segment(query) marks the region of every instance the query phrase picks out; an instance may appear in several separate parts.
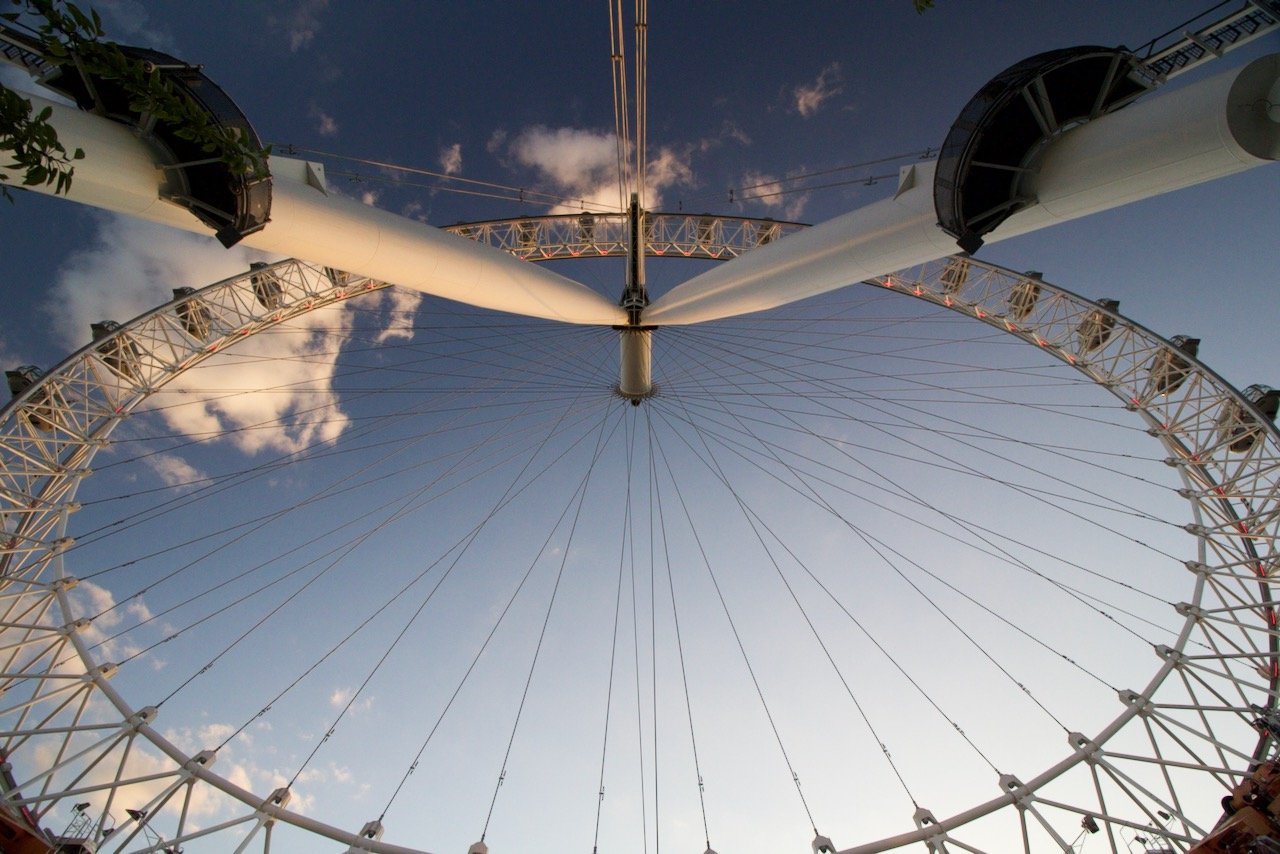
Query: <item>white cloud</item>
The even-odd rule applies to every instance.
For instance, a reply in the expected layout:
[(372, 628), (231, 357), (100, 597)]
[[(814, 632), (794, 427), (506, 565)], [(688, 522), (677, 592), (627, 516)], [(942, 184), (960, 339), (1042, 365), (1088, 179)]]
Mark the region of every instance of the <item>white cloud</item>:
[(414, 219), (424, 223), (428, 223), (428, 218), (426, 214), (426, 209), (422, 203), (417, 201), (412, 201), (401, 208), (401, 215), (405, 217)]
[(777, 177), (766, 173), (749, 171), (742, 176), (740, 183), (741, 191), (738, 198), (740, 202), (759, 205), (771, 211), (781, 212), (786, 219), (794, 221), (799, 220), (811, 194), (806, 192), (784, 192), (785, 186)]
[(682, 156), (670, 148), (664, 147), (659, 149), (658, 154), (648, 162), (646, 174), (649, 203), (650, 207), (660, 207), (660, 191), (665, 188), (678, 185), (692, 183), (693, 175), (687, 156)]
[(336, 709), (347, 709), (348, 713), (353, 715), (370, 710), (374, 703), (374, 696), (366, 696), (352, 703), (353, 691), (348, 688), (336, 688), (330, 693), (329, 704)]
[(268, 20), (273, 29), (283, 32), (287, 37), (291, 52), (296, 52), (310, 45), (321, 26), (320, 15), (328, 8), (329, 0), (297, 0), (277, 16), (273, 16)]
[(525, 129), (511, 144), (511, 153), (521, 165), (532, 167), (559, 192), (585, 200), (589, 207), (602, 207), (616, 208), (618, 204), (617, 181), (617, 146), (614, 134), (607, 132), (565, 127), (553, 129), (538, 125)]
[(363, 190), (359, 196), (359, 200), (364, 204), (370, 206), (376, 206), (380, 196), (379, 192), (375, 190)]
[(334, 136), (339, 132), (339, 125), (335, 119), (317, 106), (312, 104), (308, 114), (317, 122), (316, 129), (321, 136), (329, 137)]
[[(565, 197), (566, 201), (552, 207), (550, 213), (563, 213), (581, 210), (615, 210), (619, 208), (618, 155), (616, 138), (612, 132), (565, 127), (554, 129), (539, 125), (524, 129), (510, 144), (510, 153), (518, 164), (535, 169), (551, 193)], [(693, 177), (688, 155), (663, 146), (650, 161), (647, 168), (646, 205), (654, 209), (662, 207), (662, 191), (676, 185), (690, 183)]]
[[(334, 442), (348, 424), (330, 384), (336, 368), (340, 337), (350, 326), (352, 316), (344, 305), (304, 314), (288, 323), (297, 334), (251, 336), (225, 355), (178, 376), (165, 390), (180, 393), (191, 405), (162, 407), (159, 411), (169, 426), (185, 434), (203, 437), (220, 434), (247, 454), (267, 450), (294, 452), (312, 444)], [(126, 321), (168, 299), (174, 286), (200, 286), (246, 271), (250, 262), (265, 256), (238, 246), (227, 251), (206, 238), (110, 215), (102, 216), (95, 245), (66, 259), (45, 309), (57, 334), (73, 349), (88, 341), (88, 323), (102, 319)], [(411, 304), (405, 297), (384, 297), (393, 311), (393, 327), (385, 340), (409, 337), (404, 320)], [(179, 459), (153, 462), (161, 476), (181, 480), (198, 472), (185, 470)]]
[(196, 436), (221, 435), (248, 455), (271, 450), (290, 454), (316, 444), (334, 443), (349, 423), (330, 384), (336, 369), (339, 337), (347, 326), (346, 307), (326, 307), (295, 318), (289, 324), (299, 335), (257, 335), (239, 343), (223, 357), (180, 375), (167, 388), (193, 401), (190, 405), (162, 408), (161, 413), (168, 424), (184, 434)]
[[(67, 593), (71, 600), (73, 613), (79, 618), (87, 618), (92, 620), (81, 632), (81, 637), (88, 646), (95, 647), (94, 654), (98, 661), (119, 661), (134, 655), (142, 648), (133, 636), (127, 635), (111, 638), (131, 626), (136, 626), (150, 611), (141, 599), (133, 599), (124, 608), (118, 607), (113, 592), (90, 581), (82, 580)], [(84, 673), (84, 665), (77, 656), (67, 656), (61, 663), (60, 669), (66, 672)]]
[(462, 162), (461, 143), (455, 143), (441, 149), (439, 157), (439, 160), (442, 171), (447, 175), (453, 175), (460, 174), (462, 170)]
[(824, 103), (832, 97), (842, 92), (840, 66), (839, 62), (833, 62), (824, 69), (813, 82), (796, 86), (793, 91), (794, 107), (802, 117), (807, 118), (817, 113)]
[(250, 261), (268, 259), (264, 254), (240, 247), (225, 250), (207, 238), (137, 221), (126, 217), (106, 214), (98, 217), (98, 230), (93, 245), (68, 257), (60, 269), (49, 301), (45, 306), (56, 335), (69, 347), (80, 347), (89, 340), (89, 323), (110, 318), (122, 322), (171, 298), (171, 289), (180, 286), (200, 287), (247, 270)]
[(494, 130), (490, 137), (486, 143), (486, 151), (491, 154), (495, 154), (499, 152), (505, 144), (508, 136), (506, 129), (499, 128)]
[(734, 141), (744, 146), (751, 146), (752, 140), (736, 123), (726, 120), (722, 127), (722, 135), (723, 137)]
[(140, 622), (144, 621), (151, 620), (153, 616), (148, 606), (141, 599), (132, 599), (125, 608), (125, 611), (136, 620)]
[(382, 290), (382, 309), (390, 316), (387, 324), (374, 339), (376, 344), (384, 344), (393, 341), (411, 341), (414, 336), (414, 323), (417, 311), (423, 300), (423, 293), (405, 288), (393, 288)]
[(180, 486), (192, 483), (205, 477), (204, 473), (176, 454), (164, 453), (154, 454), (144, 457), (144, 462), (152, 471), (158, 475), (163, 483), (168, 486)]

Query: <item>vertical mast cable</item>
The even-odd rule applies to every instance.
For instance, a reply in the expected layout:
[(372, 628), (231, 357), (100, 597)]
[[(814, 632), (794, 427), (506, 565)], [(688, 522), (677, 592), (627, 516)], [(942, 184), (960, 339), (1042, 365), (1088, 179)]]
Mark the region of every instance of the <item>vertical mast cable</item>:
[(639, 196), (641, 210), (648, 206), (646, 195), (647, 127), (647, 0), (635, 0), (635, 38), (636, 42), (635, 55), (635, 147), (636, 152), (635, 181), (635, 191)]
[(608, 0), (610, 32), (611, 58), (619, 189), (619, 209), (626, 211), (630, 194), (629, 158), (630, 152), (630, 139), (623, 29), (622, 0)]

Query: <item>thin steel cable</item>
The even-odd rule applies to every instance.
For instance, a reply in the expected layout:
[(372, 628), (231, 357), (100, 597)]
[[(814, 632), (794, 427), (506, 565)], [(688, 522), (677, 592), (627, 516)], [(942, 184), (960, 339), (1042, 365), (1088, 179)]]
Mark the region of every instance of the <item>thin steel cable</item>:
[[(750, 677), (784, 761), (795, 785), (797, 794), (814, 833), (818, 833), (817, 828), (797, 775), (763, 691), (725, 598), (716, 574), (683, 495), (671, 464), (662, 446), (658, 445), (658, 456), (662, 459), (668, 480), (672, 483), (680, 507), (699, 552), (703, 565), (707, 572)], [(656, 486), (660, 521), (662, 516), (661, 486), (659, 481)]]
[[(436, 178), (446, 182), (460, 183), (505, 191), (504, 195), (488, 194), (432, 185), (436, 189), (452, 192), (462, 192), (473, 195), (479, 195), (510, 200), (517, 197), (521, 200), (542, 201), (556, 203), (567, 201), (565, 197), (520, 187), (444, 173), (423, 168), (298, 146), (291, 144), (285, 144), (278, 146), (290, 154), (305, 153), (337, 160), (347, 161), (403, 173), (420, 175)], [(346, 175), (353, 174), (334, 170), (330, 174)], [(374, 178), (377, 180), (389, 180), (396, 183), (393, 179)]]
[[(893, 494), (900, 493), (915, 503), (935, 514), (947, 519), (971, 533), (976, 530), (1006, 539), (1007, 537), (975, 523), (969, 522), (943, 510), (895, 484)], [(1006, 550), (992, 543), (985, 536), (981, 538), (988, 546), (997, 550), (1002, 560), (1006, 560), (1015, 566), (1037, 575), (1087, 605), (1076, 590), (1044, 575), (1026, 563), (1015, 558)], [(1146, 591), (1134, 587), (1130, 584), (1113, 579), (1105, 575), (1068, 561), (1056, 555), (1050, 555), (1042, 550), (1031, 547), (1024, 543), (1014, 540), (1021, 546), (1033, 549), (1068, 564), (1073, 567), (1097, 576), (1102, 579), (1110, 581), (1134, 592), (1143, 595), (1156, 601), (1163, 601)], [(886, 483), (892, 482), (887, 477), (875, 469), (863, 458), (851, 455), (840, 447), (832, 445), (855, 465), (871, 472), (879, 479)], [(822, 481), (861, 500), (866, 500), (864, 497), (828, 481)], [(1102, 610), (1092, 606), (1087, 607), (1099, 614), (1109, 621), (1117, 622), (1113, 616)], [(912, 518), (913, 524), (917, 524), (940, 533), (944, 533), (939, 529), (919, 519)], [(875, 482), (854, 477), (855, 480), (878, 489), (884, 488)], [(773, 443), (765, 443), (789, 454), (798, 455), (793, 449), (782, 446), (773, 446)], [(1135, 637), (1142, 638), (1137, 633), (1122, 624), (1116, 623)], [(1129, 616), (1134, 616), (1110, 603), (1106, 603)], [(815, 433), (815, 438), (827, 439)], [(764, 443), (764, 439), (756, 439), (757, 442)], [(1152, 625), (1149, 621), (1142, 619), (1142, 621)], [(841, 473), (847, 477), (852, 477), (846, 473)], [(1161, 630), (1166, 630), (1166, 627), (1160, 626)], [(795, 487), (787, 484), (790, 489)], [(738, 362), (744, 361), (739, 357)], [(962, 543), (966, 541), (956, 540)]]
[(658, 520), (660, 528), (660, 538), (666, 570), (682, 685), (690, 734), (690, 741), (706, 848), (710, 849), (710, 838), (704, 791), (704, 781), (698, 751), (685, 656), (675, 592), (675, 586), (668, 538), (666, 534), (665, 517), (660, 514)]
[(660, 851), (661, 834), (660, 829), (660, 812), (659, 733), (657, 656), (656, 589), (655, 536), (654, 513), (661, 520), (661, 505), (658, 491), (655, 450), (650, 414), (646, 407), (646, 421), (649, 446), (648, 451), (650, 473), (649, 482), (650, 492), (649, 499), (650, 513), (649, 536), (649, 597), (651, 684), (650, 689), (652, 724), (654, 812), (654, 830), (655, 852)]
[(635, 0), (635, 19), (634, 23), (635, 37), (635, 138), (636, 163), (635, 172), (636, 178), (635, 185), (639, 200), (641, 210), (647, 209), (647, 39), (648, 32), (647, 0)]
[(631, 529), (631, 485), (634, 444), (633, 428), (636, 416), (629, 412), (624, 418), (624, 440), (627, 449), (624, 488), (627, 499), (624, 503), (623, 514), (622, 535), (619, 540), (619, 561), (612, 634), (611, 638), (609, 676), (607, 687), (601, 752), (599, 790), (593, 836), (593, 854), (598, 852), (599, 833), (605, 790), (605, 774), (614, 683), (617, 655), (619, 623), (620, 623), (624, 572), (627, 552), (626, 545)]
[[(729, 189), (728, 192), (740, 200), (744, 198), (762, 198), (766, 196), (754, 196), (748, 197), (744, 195), (747, 191), (780, 185), (815, 177), (866, 168), (870, 166), (909, 159), (926, 159), (935, 153), (934, 148), (924, 148), (875, 158), (854, 163), (819, 170), (803, 171), (774, 180)], [(690, 202), (723, 198), (724, 192), (717, 192), (691, 197)], [(865, 178), (858, 178), (846, 183), (864, 182)]]
[[(812, 577), (813, 573), (804, 561), (800, 559), (745, 501), (729, 481), (728, 476), (707, 443), (705, 436), (699, 435), (707, 456), (698, 458), (705, 464), (710, 460), (713, 476), (727, 489), (750, 526), (753, 534), (823, 652), (867, 728), (879, 747), (888, 764), (913, 806), (920, 807), (916, 797), (907, 783), (883, 738), (871, 720), (862, 703), (857, 697), (822, 636), (783, 570), (761, 535), (757, 522), (784, 548), (790, 557)], [(811, 499), (818, 501), (832, 514), (840, 516), (815, 490)], [(699, 773), (700, 795), (701, 801), (701, 777)], [(682, 675), (683, 671), (683, 653), (681, 653)], [(696, 745), (693, 750), (696, 765)], [(781, 459), (775, 457), (779, 463), (785, 466)], [(673, 589), (673, 613), (675, 608)], [(692, 730), (692, 716), (689, 723)], [(677, 622), (677, 638), (679, 633)]]
[(625, 51), (624, 23), (622, 0), (607, 0), (609, 8), (611, 61), (613, 84), (614, 114), (618, 156), (619, 211), (627, 210), (632, 183), (630, 164), (631, 136)]
[[(953, 728), (978, 756), (994, 771), (999, 774), (999, 769), (971, 739), (960, 725), (943, 710), (931, 696), (902, 666), (897, 660), (863, 624), (841, 601), (835, 600), (834, 602), (846, 616), (899, 672), (912, 686)], [(685, 445), (697, 455), (697, 450), (685, 440)]]
[(484, 823), (480, 839), (484, 841), (496, 804), (497, 798), (506, 774), (511, 753), (536, 669), (543, 643), (563, 577), (590, 481), (605, 443), (607, 420), (607, 409), (606, 418), (602, 419), (596, 447), (585, 474), (575, 492), (572, 501), (576, 501), (576, 506), (543, 620), (514, 720), (498, 778)]
[[(937, 464), (946, 467), (955, 467), (972, 476), (999, 484), (1107, 531), (1129, 540), (1166, 558), (1176, 560), (1176, 556), (1156, 548), (1148, 543), (1122, 533), (1087, 516), (1057, 505), (1027, 487), (999, 478), (977, 468), (954, 460), (929, 447), (859, 418), (859, 422), (884, 435), (937, 459)], [(859, 403), (877, 412), (889, 415), (881, 406), (897, 405), (896, 401), (882, 399), (864, 393), (857, 398)], [(1125, 510), (1143, 518), (1173, 527), (1182, 527), (1174, 523), (1151, 515), (1129, 505), (1121, 505)], [(798, 374), (790, 369), (773, 365), (763, 365), (770, 370), (779, 370), (822, 387), (830, 385), (827, 380), (813, 379)], [(900, 407), (918, 415), (950, 421), (955, 421), (917, 407), (905, 406)], [(819, 398), (810, 398), (821, 405), (833, 415), (842, 418), (850, 418), (849, 414), (835, 409)], [(740, 353), (735, 355), (733, 364), (737, 369), (752, 360), (750, 356)], [(865, 465), (862, 460), (849, 456), (856, 464)], [(969, 443), (960, 442), (969, 447), (980, 450)], [(1052, 479), (1071, 485), (1061, 478)], [(873, 450), (866, 446), (858, 446), (865, 450)], [(886, 455), (893, 456), (890, 452), (880, 451)], [(908, 455), (902, 459), (912, 459)], [(848, 391), (841, 388), (842, 393)]]
[[(645, 778), (645, 763), (642, 691), (641, 682), (641, 651), (639, 633), (638, 597), (636, 585), (636, 567), (634, 533), (633, 529), (630, 541), (630, 573), (634, 662), (636, 703), (637, 749), (639, 772), (641, 818), (642, 830), (642, 854), (648, 854), (647, 788)], [(646, 466), (646, 472), (649, 476), (646, 490), (648, 514), (649, 554), (653, 554), (653, 523), (652, 478), (651, 464)], [(647, 410), (645, 421), (648, 446), (651, 453), (652, 443), (652, 433)]]
[[(448, 578), (487, 524), (518, 495), (538, 480), (537, 476), (516, 488), (549, 437), (555, 433), (558, 422), (547, 434), (539, 448), (527, 458), (525, 464), (512, 480), (506, 491), (484, 518), (433, 562), (428, 564), (408, 582), (384, 600), (378, 608), (274, 697), (252, 718), (247, 721), (224, 741), (224, 745), (253, 721), (265, 715), (268, 710), (374, 620), (422, 580), (433, 569), (440, 565), (450, 553), (454, 553), (453, 559), (396, 638), (356, 692), (352, 696), (329, 729), (324, 740), (328, 740), (337, 724), (347, 712), (365, 686), (444, 582)], [(314, 750), (294, 776), (295, 780), (315, 754)], [(539, 475), (546, 472), (557, 460), (553, 460)]]
[[(571, 495), (555, 525), (551, 529), (534, 559), (530, 563), (522, 578), (488, 633), (430, 730), (420, 745), (414, 758), (398, 783), (383, 810), (379, 820), (385, 817), (410, 776), (414, 773), (429, 743), (471, 675), (536, 566), (538, 558), (543, 554), (573, 503)], [(537, 478), (530, 479), (516, 491), (512, 492), (536, 457), (558, 431), (554, 427), (543, 436), (538, 452), (530, 456), (522, 470), (512, 479), (507, 491), (511, 499), (536, 482)], [(556, 464), (584, 439), (585, 435), (551, 461)]]

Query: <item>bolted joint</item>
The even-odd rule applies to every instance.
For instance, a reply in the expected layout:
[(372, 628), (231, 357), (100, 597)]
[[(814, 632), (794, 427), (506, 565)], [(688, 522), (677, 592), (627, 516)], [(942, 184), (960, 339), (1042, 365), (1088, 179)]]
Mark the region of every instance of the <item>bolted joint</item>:
[(1127, 706), (1136, 710), (1139, 715), (1146, 717), (1153, 713), (1154, 707), (1150, 700), (1144, 695), (1132, 690), (1121, 690), (1118, 693), (1119, 700)]
[(374, 820), (366, 823), (361, 829), (358, 834), (359, 841), (352, 844), (344, 854), (358, 854), (360, 852), (369, 850), (364, 840), (378, 841), (383, 837), (384, 827), (380, 820)]
[(1014, 803), (1021, 808), (1034, 799), (1032, 793), (1016, 776), (1009, 774), (1004, 774), (999, 776), (999, 784), (1002, 792), (1012, 795)]
[(1175, 610), (1180, 616), (1187, 617), (1191, 617), (1199, 621), (1205, 617), (1205, 612), (1203, 608), (1189, 603), (1184, 602), (1175, 604)]
[(207, 749), (196, 754), (189, 759), (183, 766), (189, 774), (198, 768), (207, 768), (212, 766), (216, 760), (217, 756), (217, 750)]
[(158, 708), (154, 706), (147, 706), (131, 715), (128, 720), (129, 728), (135, 730), (139, 729), (143, 726), (149, 725), (154, 722), (158, 715)]
[(269, 808), (285, 808), (292, 798), (291, 791), (287, 786), (275, 789), (268, 798), (262, 804), (261, 811), (265, 812)]
[(74, 634), (78, 634), (88, 628), (91, 624), (91, 620), (83, 617), (72, 622), (63, 625), (60, 631), (61, 634), (68, 637)]
[(1191, 572), (1202, 577), (1206, 577), (1210, 575), (1210, 571), (1206, 564), (1202, 562), (1193, 560), (1189, 560), (1184, 562), (1186, 569)]
[(1097, 755), (1100, 751), (1100, 746), (1079, 732), (1073, 732), (1068, 734), (1068, 741), (1070, 746), (1074, 752), (1083, 757), (1085, 761), (1091, 765), (1095, 764), (1098, 759)]
[(118, 665), (111, 663), (104, 663), (86, 672), (85, 677), (85, 681), (95, 681), (99, 678), (106, 680), (111, 679), (118, 671)]

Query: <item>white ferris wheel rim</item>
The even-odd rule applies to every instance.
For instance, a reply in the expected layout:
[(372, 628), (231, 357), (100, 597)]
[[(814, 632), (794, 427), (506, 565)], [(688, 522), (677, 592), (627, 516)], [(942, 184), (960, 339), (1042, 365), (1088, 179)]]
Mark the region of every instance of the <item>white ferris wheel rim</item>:
[[(1106, 743), (1131, 722), (1163, 713), (1158, 689), (1171, 674), (1192, 665), (1257, 696), (1266, 714), (1275, 704), (1276, 633), (1249, 616), (1276, 608), (1268, 580), (1280, 534), (1280, 440), (1274, 427), (1255, 415), (1242, 395), (1174, 345), (1113, 311), (1045, 282), (973, 260), (955, 258), (865, 283), (940, 305), (1014, 336), (1069, 364), (1125, 402), (1147, 424), (1183, 477), (1194, 520), (1185, 527), (1198, 538), (1200, 555), (1177, 641), (1161, 651), (1161, 663), (1147, 685), (1122, 697), (1124, 708), (1097, 733), (1074, 734), (1063, 759), (1027, 781), (1002, 779), (1003, 793), (947, 817), (916, 814), (916, 829), (846, 849), (861, 854), (923, 842), (965, 844), (959, 832), (972, 821), (1008, 806), (1039, 818), (1039, 810), (1055, 809), (1122, 828), (1124, 821), (1100, 808), (1039, 802), (1036, 792), (1074, 766), (1107, 762)], [(11, 603), (0, 626), (25, 632), (23, 644), (72, 644), (84, 665), (83, 691), (102, 693), (121, 719), (110, 739), (145, 739), (172, 762), (168, 798), (198, 779), (242, 803), (245, 813), (225, 826), (260, 828), (275, 819), (359, 850), (400, 853), (419, 850), (381, 842), (381, 827), (339, 828), (287, 808), (288, 792), (256, 793), (241, 788), (212, 770), (212, 754), (187, 755), (151, 726), (154, 709), (136, 709), (110, 685), (112, 665), (98, 660), (79, 636), (60, 555), (70, 544), (65, 531), (76, 488), (105, 436), (163, 383), (230, 345), (298, 314), (382, 287), (386, 284), (297, 261), (284, 261), (266, 270), (234, 277), (157, 308), (75, 354), (17, 398), (0, 416), (5, 488), (37, 499), (4, 544), (4, 591)], [(31, 698), (0, 713), (0, 739), (19, 746), (28, 738), (29, 710), (56, 698), (40, 672), (7, 674), (5, 696)], [(1253, 641), (1253, 656), (1187, 656), (1186, 642), (1206, 621), (1225, 620)], [(1229, 740), (1210, 728), (1206, 738), (1217, 747), (1243, 753), (1255, 707), (1242, 702), (1195, 713), (1236, 723)], [(23, 798), (22, 792), (5, 792), (12, 804), (45, 812), (86, 792), (75, 788)], [(56, 604), (66, 618), (34, 629), (26, 621), (32, 596)], [(1204, 598), (1224, 579), (1236, 596), (1253, 595), (1248, 608), (1232, 609)], [(1183, 830), (1169, 830), (1166, 839), (1185, 847), (1192, 838), (1185, 815), (1175, 812)], [(1256, 665), (1266, 665), (1272, 674), (1266, 685), (1243, 678)], [(143, 827), (110, 840), (114, 850), (124, 850)], [(212, 308), (202, 315), (204, 326), (192, 326), (192, 307)], [(1232, 449), (1242, 436), (1239, 426), (1253, 439), (1243, 453)], [(168, 840), (173, 846), (209, 833), (208, 829)], [(1239, 762), (1229, 772), (1236, 781), (1248, 772)], [(1170, 368), (1177, 377), (1164, 383), (1156, 374)], [(1102, 329), (1100, 343), (1085, 335)], [(274, 284), (263, 299), (264, 281)]]

